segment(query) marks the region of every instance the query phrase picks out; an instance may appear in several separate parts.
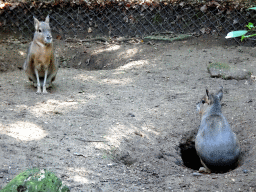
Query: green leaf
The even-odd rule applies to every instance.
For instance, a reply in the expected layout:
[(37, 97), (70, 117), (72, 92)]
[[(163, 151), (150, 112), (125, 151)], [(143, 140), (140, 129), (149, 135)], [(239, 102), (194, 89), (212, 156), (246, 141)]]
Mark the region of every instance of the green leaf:
[(248, 9), (255, 10), (256, 10), (256, 7), (253, 7), (251, 8)]
[(228, 38), (232, 38), (239, 37), (246, 34), (248, 31), (244, 30), (239, 30), (241, 31), (235, 31), (229, 32), (225, 38), (227, 39)]
[(244, 38), (247, 38), (243, 35), (242, 35), (241, 40), (242, 42)]
[(249, 22), (248, 25), (245, 26), (251, 30), (253, 27), (254, 29), (254, 27), (253, 23)]

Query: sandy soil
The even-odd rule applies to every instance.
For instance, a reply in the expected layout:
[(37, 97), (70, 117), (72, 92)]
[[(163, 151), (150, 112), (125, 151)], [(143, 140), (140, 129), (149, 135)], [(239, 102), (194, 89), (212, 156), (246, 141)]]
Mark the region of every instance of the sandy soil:
[[(207, 65), (211, 62), (220, 62), (230, 64), (242, 69), (246, 69), (254, 73), (255, 69), (255, 48), (234, 46), (229, 46), (224, 42), (217, 39), (210, 39), (198, 38), (184, 41), (169, 43), (150, 43), (138, 41), (127, 43), (74, 43), (56, 42), (56, 50), (61, 67), (59, 71), (53, 88), (49, 90), (49, 95), (36, 95), (36, 90), (27, 79), (21, 68), (25, 58), (28, 45), (27, 41), (21, 41), (9, 37), (0, 41), (0, 64), (2, 72), (0, 78), (0, 189), (4, 187), (15, 175), (28, 168), (36, 167), (45, 168), (54, 172), (60, 177), (65, 185), (69, 186), (72, 192), (99, 191), (256, 191), (256, 146), (255, 111), (256, 107), (255, 84), (254, 80), (225, 80), (218, 78), (211, 78), (207, 71)], [(204, 94), (206, 86), (212, 91), (216, 91), (221, 84), (224, 88), (224, 94), (222, 102), (222, 110), (239, 139), (242, 150), (242, 160), (236, 169), (226, 173), (214, 173), (197, 176), (192, 174), (198, 171), (183, 166), (178, 147), (182, 137), (199, 126), (200, 122), (199, 116), (196, 112), (196, 104)]]

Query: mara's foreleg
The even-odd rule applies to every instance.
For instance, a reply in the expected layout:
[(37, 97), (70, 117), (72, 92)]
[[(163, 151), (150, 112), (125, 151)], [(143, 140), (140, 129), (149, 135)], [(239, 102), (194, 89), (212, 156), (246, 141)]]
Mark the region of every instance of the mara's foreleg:
[(46, 69), (45, 72), (44, 80), (43, 85), (43, 94), (47, 94), (48, 93), (46, 89), (47, 76), (48, 74), (48, 69)]
[(37, 83), (37, 92), (35, 93), (40, 94), (41, 92), (41, 88), (39, 76), (38, 71), (35, 67), (35, 72)]

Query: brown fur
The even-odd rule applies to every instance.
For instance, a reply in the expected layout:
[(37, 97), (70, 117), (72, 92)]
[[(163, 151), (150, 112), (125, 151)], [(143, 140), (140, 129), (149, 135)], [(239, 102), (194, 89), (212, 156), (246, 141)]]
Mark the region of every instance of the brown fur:
[(52, 83), (55, 79), (58, 69), (58, 65), (55, 61), (53, 45), (51, 32), (49, 24), (49, 15), (44, 22), (40, 22), (34, 17), (35, 32), (33, 41), (32, 41), (28, 50), (28, 54), (25, 62), (23, 67), (27, 76), (34, 84), (37, 88), (37, 93), (41, 93), (41, 84), (43, 88), (43, 93), (45, 94), (47, 93), (46, 88), (50, 87)]

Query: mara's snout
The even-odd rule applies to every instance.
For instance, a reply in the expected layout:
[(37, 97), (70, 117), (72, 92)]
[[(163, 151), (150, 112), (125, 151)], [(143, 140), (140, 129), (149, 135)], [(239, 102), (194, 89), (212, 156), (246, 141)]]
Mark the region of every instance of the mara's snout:
[(50, 34), (46, 36), (44, 40), (45, 44), (51, 44), (52, 42), (52, 36)]

